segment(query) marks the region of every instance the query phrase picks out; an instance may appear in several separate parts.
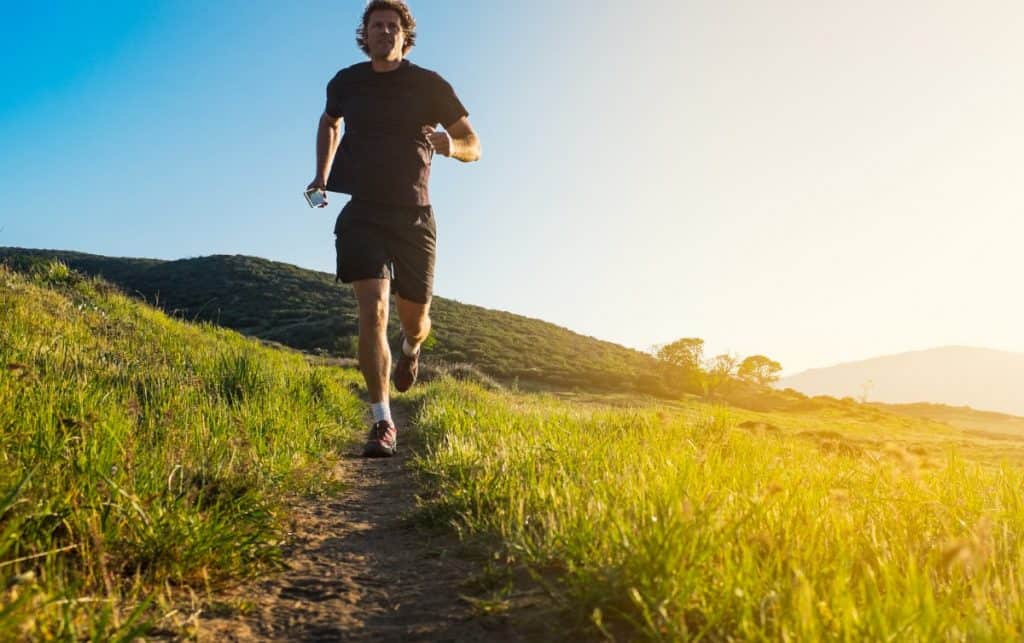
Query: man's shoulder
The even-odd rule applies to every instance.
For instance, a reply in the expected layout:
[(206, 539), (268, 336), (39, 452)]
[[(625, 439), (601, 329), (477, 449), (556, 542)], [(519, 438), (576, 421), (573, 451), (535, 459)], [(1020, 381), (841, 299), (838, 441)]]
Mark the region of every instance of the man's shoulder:
[(439, 81), (443, 82), (447, 82), (441, 75), (441, 74), (433, 70), (419, 66), (410, 61), (409, 67), (410, 71), (427, 80), (435, 82)]
[(372, 70), (371, 64), (368, 60), (363, 62), (356, 63), (347, 67), (343, 68), (336, 73), (332, 80), (341, 81), (356, 79), (365, 75)]

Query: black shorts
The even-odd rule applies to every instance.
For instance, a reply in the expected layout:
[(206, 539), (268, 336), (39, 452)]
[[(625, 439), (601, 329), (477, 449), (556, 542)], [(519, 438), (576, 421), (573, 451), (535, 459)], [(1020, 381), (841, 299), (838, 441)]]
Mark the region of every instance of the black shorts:
[(395, 206), (360, 200), (353, 198), (342, 210), (338, 216), (335, 227), (337, 259), (337, 279), (345, 283), (366, 279), (390, 279), (393, 291), (405, 299), (419, 303), (426, 303), (431, 299), (436, 247), (436, 229), (432, 208), (428, 206)]

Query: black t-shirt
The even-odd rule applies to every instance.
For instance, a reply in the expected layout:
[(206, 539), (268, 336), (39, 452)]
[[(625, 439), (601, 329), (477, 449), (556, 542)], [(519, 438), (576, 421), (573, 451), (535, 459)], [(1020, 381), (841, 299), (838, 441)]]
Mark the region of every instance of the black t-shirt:
[(358, 198), (395, 205), (429, 205), (428, 179), (433, 152), (426, 137), (425, 129), (433, 130), (437, 125), (448, 126), (468, 114), (451, 87), (439, 74), (403, 60), (398, 68), (390, 72), (376, 72), (368, 61), (340, 70), (327, 85), (326, 113), (334, 117), (343, 117), (345, 130), (334, 160), (326, 188), (331, 191), (346, 193)]

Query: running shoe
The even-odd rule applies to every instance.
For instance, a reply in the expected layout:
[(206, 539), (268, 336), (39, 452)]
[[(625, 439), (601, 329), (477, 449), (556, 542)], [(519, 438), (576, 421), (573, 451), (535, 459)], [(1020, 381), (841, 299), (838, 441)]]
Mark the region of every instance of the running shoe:
[(397, 448), (397, 430), (393, 423), (386, 420), (381, 420), (373, 425), (369, 432), (368, 438), (363, 450), (363, 457), (390, 457), (396, 454)]
[[(400, 392), (404, 392), (410, 389), (416, 381), (418, 372), (418, 361), (422, 349), (418, 350), (414, 356), (410, 357), (405, 354), (404, 350), (401, 346), (399, 350), (400, 355), (397, 362), (393, 378), (396, 390)], [(404, 345), (405, 339), (403, 335), (402, 344)]]

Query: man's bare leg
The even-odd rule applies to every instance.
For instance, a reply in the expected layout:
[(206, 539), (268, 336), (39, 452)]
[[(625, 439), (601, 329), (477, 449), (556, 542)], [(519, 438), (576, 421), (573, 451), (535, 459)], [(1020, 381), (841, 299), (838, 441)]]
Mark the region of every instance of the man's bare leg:
[(397, 430), (392, 420), (389, 404), (389, 389), (388, 378), (391, 362), (391, 356), (386, 337), (389, 303), (390, 280), (385, 279), (370, 279), (353, 282), (353, 287), (358, 305), (359, 327), (359, 364), (365, 380), (370, 399), (374, 422), (363, 450), (363, 457), (389, 457), (395, 454), (397, 447)]
[(409, 344), (416, 350), (427, 337), (431, 329), (431, 320), (429, 316), (430, 300), (425, 303), (418, 303), (403, 298), (396, 293), (396, 308), (404, 335)]
[(390, 281), (386, 279), (369, 279), (356, 281), (352, 284), (358, 304), (359, 332), (358, 358), (360, 369), (364, 376), (371, 403), (387, 402), (389, 390), (388, 381), (391, 365), (391, 355), (386, 335), (389, 307)]
[(397, 363), (394, 376), (395, 388), (400, 392), (407, 391), (417, 380), (420, 347), (429, 334), (431, 326), (429, 314), (429, 300), (425, 303), (418, 303), (403, 298), (396, 294), (396, 306), (403, 332), (404, 339)]

